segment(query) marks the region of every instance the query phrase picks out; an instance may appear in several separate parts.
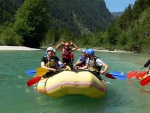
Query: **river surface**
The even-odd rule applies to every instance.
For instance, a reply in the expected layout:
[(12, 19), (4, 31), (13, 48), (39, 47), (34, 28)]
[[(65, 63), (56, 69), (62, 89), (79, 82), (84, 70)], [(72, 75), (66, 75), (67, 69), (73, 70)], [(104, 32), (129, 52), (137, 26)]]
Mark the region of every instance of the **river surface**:
[[(124, 80), (112, 79), (107, 78), (104, 76), (101, 78), (105, 79), (108, 89), (108, 93), (103, 97), (95, 99), (80, 95), (68, 95), (63, 97), (57, 98), (53, 98), (39, 93), (36, 89), (36, 85), (31, 87), (27, 87), (26, 82), (33, 77), (26, 74), (26, 70), (35, 69), (40, 67), (40, 62), (41, 58), (45, 55), (44, 49), (39, 51), (0, 51), (0, 90), (1, 88), (0, 95), (0, 113), (133, 113), (131, 112), (140, 113), (150, 113), (150, 84), (145, 87), (140, 86), (139, 81), (134, 78), (129, 80), (129, 79)], [(106, 52), (96, 52), (95, 55), (100, 57), (103, 61), (109, 65), (109, 69), (108, 72), (117, 71), (125, 72), (127, 73), (133, 70), (137, 70), (143, 67), (144, 63), (149, 59), (149, 55), (147, 54), (124, 53)], [(82, 53), (78, 51), (74, 52), (75, 56), (75, 61)], [(58, 51), (57, 56), (60, 56), (60, 53)]]

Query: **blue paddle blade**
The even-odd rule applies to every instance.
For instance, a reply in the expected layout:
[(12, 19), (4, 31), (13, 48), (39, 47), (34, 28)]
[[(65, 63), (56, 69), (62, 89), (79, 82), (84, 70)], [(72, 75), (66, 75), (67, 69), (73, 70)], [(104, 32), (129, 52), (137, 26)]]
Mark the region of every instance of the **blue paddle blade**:
[(126, 78), (126, 73), (117, 71), (113, 71), (115, 72), (108, 73), (110, 74), (117, 79), (121, 80), (125, 80)]
[(27, 72), (27, 75), (34, 75), (36, 72), (36, 70), (27, 70), (26, 74)]

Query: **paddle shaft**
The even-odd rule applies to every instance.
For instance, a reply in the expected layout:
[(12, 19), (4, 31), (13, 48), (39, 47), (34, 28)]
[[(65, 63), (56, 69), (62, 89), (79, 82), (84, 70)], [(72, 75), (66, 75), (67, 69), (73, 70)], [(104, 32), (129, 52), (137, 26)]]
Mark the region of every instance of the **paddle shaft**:
[(144, 68), (146, 67), (142, 67), (142, 68), (137, 71), (139, 71), (143, 69)]
[[(108, 78), (113, 79), (117, 79), (110, 74), (108, 73), (104, 73), (106, 74), (102, 74), (104, 75)], [(78, 70), (91, 71), (92, 73), (92, 71), (88, 69), (84, 69), (78, 68)]]
[[(107, 73), (103, 74), (108, 78), (114, 79), (125, 80), (126, 78), (126, 74), (122, 72), (117, 71), (115, 72)], [(81, 70), (82, 70), (91, 71), (87, 69), (82, 69), (78, 68)]]

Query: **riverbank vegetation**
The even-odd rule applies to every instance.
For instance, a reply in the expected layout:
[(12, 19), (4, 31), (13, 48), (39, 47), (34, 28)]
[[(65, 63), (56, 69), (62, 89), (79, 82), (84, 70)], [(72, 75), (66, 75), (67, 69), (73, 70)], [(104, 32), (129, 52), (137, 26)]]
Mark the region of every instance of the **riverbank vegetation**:
[[(0, 45), (11, 45), (13, 46), (20, 45), (39, 48), (41, 46), (54, 46), (62, 40), (68, 41), (71, 40), (75, 42), (80, 47), (98, 47), (102, 49), (113, 50), (118, 50), (131, 51), (141, 53), (150, 53), (150, 1), (148, 0), (137, 0), (133, 6), (129, 5), (121, 16), (117, 18), (112, 16), (112, 15), (108, 10), (104, 1), (102, 0), (75, 0), (65, 1), (57, 0), (59, 1), (53, 0), (18, 0), (17, 5), (15, 0), (1, 0), (1, 2), (7, 2), (7, 4), (0, 7), (3, 15), (1, 16), (0, 21), (1, 26), (0, 27)], [(13, 13), (10, 13), (10, 10), (7, 10), (6, 11), (6, 6), (10, 5), (12, 9), (14, 9)], [(1, 19), (3, 18), (7, 16), (9, 17), (6, 19)], [(5, 8), (6, 12), (8, 13), (3, 13)]]

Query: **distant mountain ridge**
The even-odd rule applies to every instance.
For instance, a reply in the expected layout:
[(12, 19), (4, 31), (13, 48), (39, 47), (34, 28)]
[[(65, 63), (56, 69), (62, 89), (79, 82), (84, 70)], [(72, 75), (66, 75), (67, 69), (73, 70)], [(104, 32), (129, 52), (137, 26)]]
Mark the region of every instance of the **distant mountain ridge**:
[(111, 12), (112, 15), (116, 18), (116, 17), (120, 17), (124, 12)]

